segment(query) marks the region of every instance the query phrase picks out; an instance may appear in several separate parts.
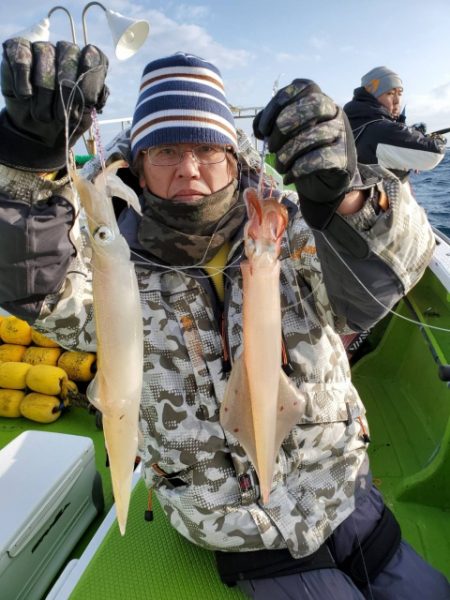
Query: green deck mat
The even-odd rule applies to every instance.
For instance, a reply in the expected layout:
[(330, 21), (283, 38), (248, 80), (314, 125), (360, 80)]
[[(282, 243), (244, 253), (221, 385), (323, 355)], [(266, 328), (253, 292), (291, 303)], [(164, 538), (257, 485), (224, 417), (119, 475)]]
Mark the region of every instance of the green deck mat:
[[(445, 383), (438, 378), (438, 366), (430, 347), (430, 339), (435, 356), (440, 356), (441, 362), (450, 363), (450, 336), (444, 332), (427, 330), (428, 342), (418, 326), (394, 316), (379, 347), (375, 351), (361, 359), (353, 369), (353, 380), (366, 405), (371, 437), (369, 452), (374, 480), (401, 524), (403, 536), (424, 558), (450, 578), (450, 391)], [(429, 277), (425, 277), (413, 292), (411, 299), (422, 322), (450, 329), (450, 313), (445, 294), (440, 290), (435, 290)], [(402, 302), (397, 311), (407, 318), (414, 316)]]
[(133, 493), (125, 537), (121, 536), (116, 522), (108, 532), (104, 542), (94, 556), (69, 599), (72, 600), (182, 600), (230, 600), (246, 597), (236, 588), (229, 588), (221, 583), (216, 571), (214, 553), (198, 547), (187, 541), (170, 526), (156, 499), (154, 501), (154, 519), (151, 523), (144, 520), (148, 494), (142, 479), (137, 485)]

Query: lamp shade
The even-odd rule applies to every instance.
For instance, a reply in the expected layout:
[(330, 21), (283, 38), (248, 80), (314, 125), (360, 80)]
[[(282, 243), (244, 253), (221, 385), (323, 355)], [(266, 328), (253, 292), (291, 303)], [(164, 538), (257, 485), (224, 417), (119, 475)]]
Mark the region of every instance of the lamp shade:
[(106, 15), (115, 46), (115, 52), (117, 59), (124, 60), (135, 54), (145, 41), (149, 32), (149, 23), (144, 20), (135, 20), (124, 16), (114, 11), (106, 10)]
[(45, 18), (30, 28), (19, 32), (10, 37), (20, 37), (26, 39), (32, 43), (39, 41), (49, 41), (50, 37), (50, 30), (49, 32), (50, 20), (47, 18)]

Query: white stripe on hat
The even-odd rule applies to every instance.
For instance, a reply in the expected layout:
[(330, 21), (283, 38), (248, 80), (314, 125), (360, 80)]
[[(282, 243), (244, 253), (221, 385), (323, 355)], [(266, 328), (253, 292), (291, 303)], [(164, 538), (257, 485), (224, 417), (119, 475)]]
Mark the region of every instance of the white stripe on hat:
[[(204, 68), (180, 66), (181, 67), (169, 67), (155, 70), (142, 77), (141, 84), (140, 93), (154, 86), (159, 84), (166, 79), (170, 81), (194, 81), (203, 85), (208, 85), (224, 94), (224, 86), (221, 78), (215, 72), (210, 69)], [(198, 77), (192, 77), (192, 75), (198, 75)]]
[(229, 121), (216, 113), (212, 113), (209, 111), (204, 111), (192, 109), (172, 109), (170, 110), (162, 110), (145, 116), (133, 125), (133, 131), (142, 127), (147, 123), (164, 118), (171, 117), (171, 121), (176, 121), (177, 117), (187, 117), (191, 116), (205, 121), (213, 120), (225, 128), (234, 129), (233, 124)]
[(191, 98), (198, 97), (212, 100), (220, 104), (229, 110), (231, 109), (228, 104), (215, 96), (208, 94), (199, 92), (191, 91), (184, 91), (173, 90), (154, 94), (145, 98), (136, 105), (135, 111), (137, 111), (143, 104), (156, 98), (162, 97), (166, 97), (171, 95), (176, 96), (186, 96)]
[[(222, 119), (223, 123), (219, 122), (219, 117), (216, 115), (211, 119), (211, 113), (204, 113), (204, 117), (196, 120), (186, 119), (181, 120), (176, 118), (181, 116), (180, 112), (170, 115), (166, 113), (159, 113), (164, 120), (159, 122), (147, 125), (148, 121), (154, 121), (156, 116), (152, 114), (151, 119), (143, 119), (138, 123), (136, 123), (131, 132), (131, 140), (133, 147), (141, 140), (150, 134), (160, 129), (166, 129), (172, 127), (180, 128), (184, 127), (197, 129), (201, 127), (206, 129), (219, 131), (235, 143), (237, 142), (237, 136), (231, 125), (228, 121)], [(202, 116), (197, 113), (183, 111), (187, 117), (191, 117)]]
[[(133, 139), (133, 147), (148, 135), (150, 131), (153, 132), (170, 127), (175, 127), (179, 129), (186, 128), (193, 128), (191, 127), (199, 128), (199, 121), (177, 121), (169, 122), (165, 121), (154, 126), (150, 129), (146, 129), (134, 138)], [(219, 131), (230, 140), (230, 145), (237, 145), (237, 137), (231, 135), (230, 131), (219, 128), (210, 123), (202, 122), (200, 124), (203, 129), (207, 129), (213, 131)]]

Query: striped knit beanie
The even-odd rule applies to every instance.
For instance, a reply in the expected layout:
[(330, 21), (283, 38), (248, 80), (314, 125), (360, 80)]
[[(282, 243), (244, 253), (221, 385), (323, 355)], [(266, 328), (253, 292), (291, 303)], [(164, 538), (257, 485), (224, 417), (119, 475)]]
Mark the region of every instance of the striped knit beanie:
[(195, 55), (180, 53), (150, 62), (145, 68), (143, 73), (138, 101), (134, 112), (131, 131), (131, 151), (133, 159), (143, 149), (163, 144), (190, 143), (206, 143), (230, 145), (237, 149), (237, 136), (233, 117), (225, 96), (224, 87), (219, 70), (214, 66)]

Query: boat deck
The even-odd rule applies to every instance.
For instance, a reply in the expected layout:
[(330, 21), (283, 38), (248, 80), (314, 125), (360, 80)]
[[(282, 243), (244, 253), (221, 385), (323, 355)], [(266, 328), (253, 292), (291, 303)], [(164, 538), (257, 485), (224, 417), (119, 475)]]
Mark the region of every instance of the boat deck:
[[(372, 473), (376, 484), (401, 523), (403, 536), (423, 556), (450, 578), (450, 392), (446, 383), (438, 378), (438, 365), (450, 363), (450, 337), (448, 333), (419, 327), (395, 316), (391, 321), (378, 348), (360, 360), (353, 369), (353, 378), (367, 409), (371, 438), (370, 452)], [(446, 295), (440, 290), (434, 290), (431, 278), (425, 277), (410, 296), (410, 306), (402, 302), (397, 311), (407, 318), (418, 319), (425, 324), (450, 329), (450, 319)]]

